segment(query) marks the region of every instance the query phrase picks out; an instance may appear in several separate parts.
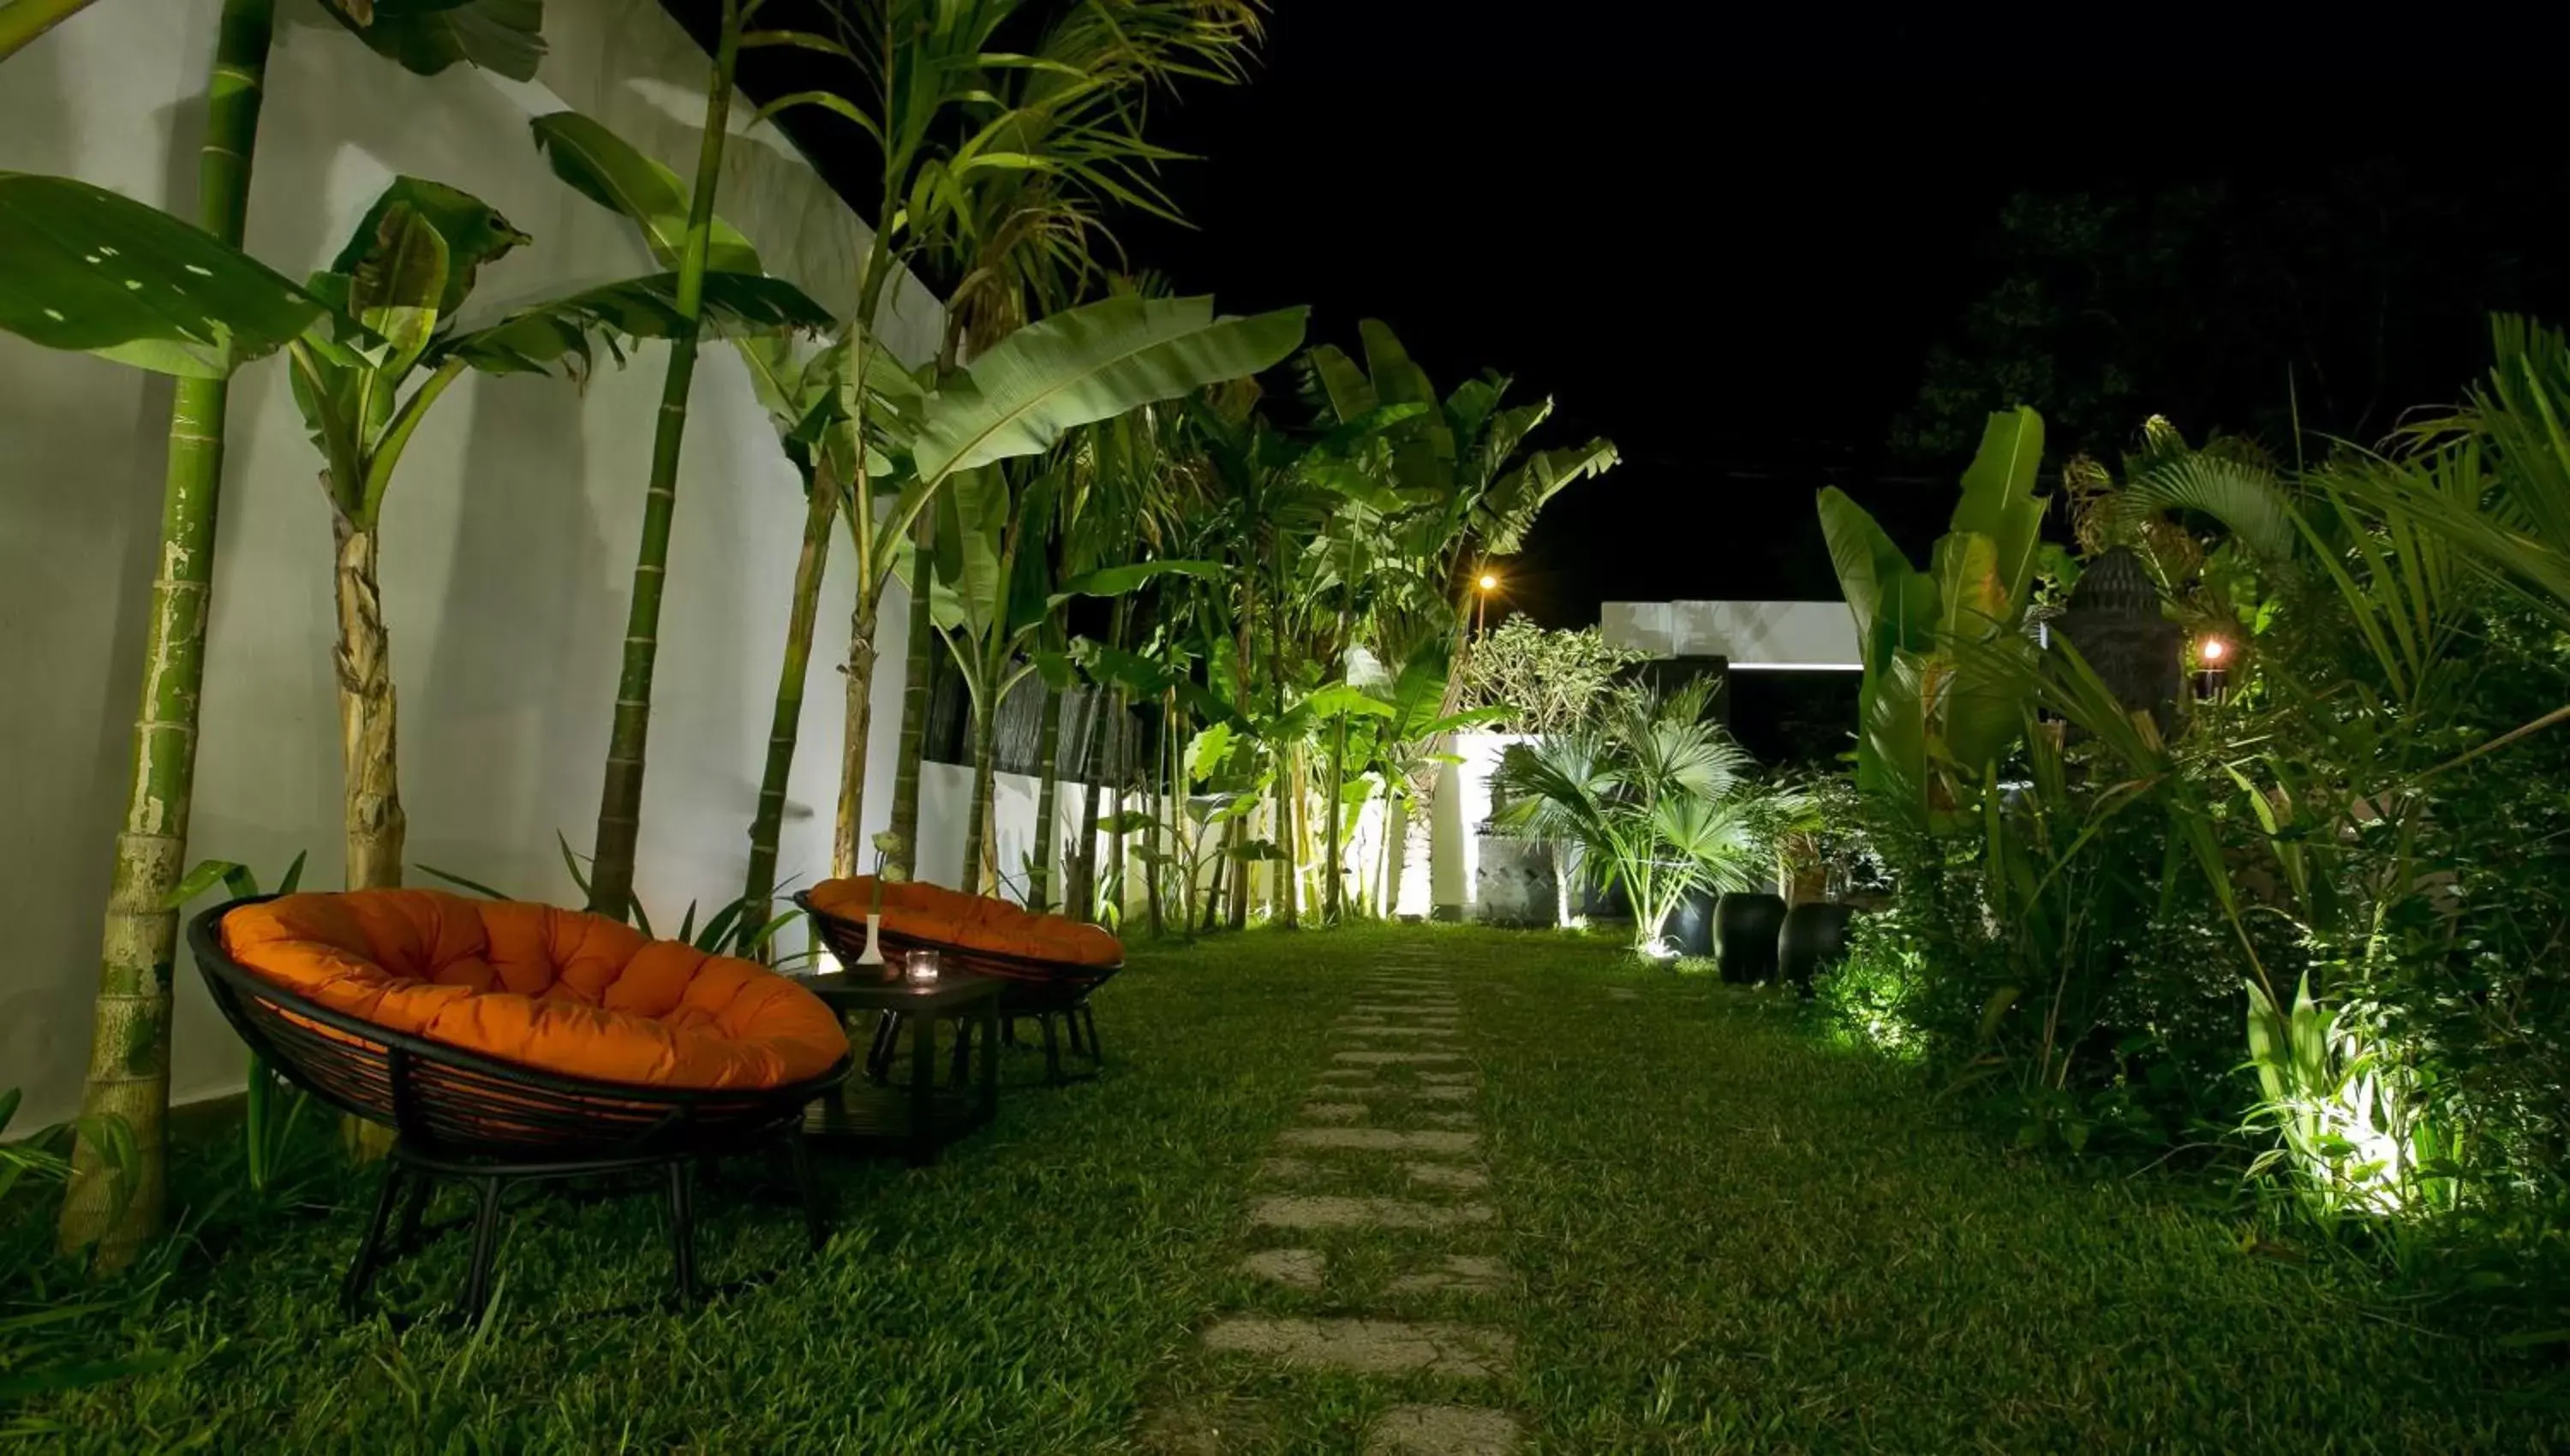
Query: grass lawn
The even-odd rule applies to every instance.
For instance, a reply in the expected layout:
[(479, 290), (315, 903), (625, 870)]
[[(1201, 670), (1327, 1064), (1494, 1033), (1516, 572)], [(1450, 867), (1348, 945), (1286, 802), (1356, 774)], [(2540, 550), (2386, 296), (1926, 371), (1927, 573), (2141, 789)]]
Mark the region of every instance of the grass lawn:
[(1447, 1393), (1407, 1378), (1275, 1373), (1246, 1357), (1204, 1352), (1196, 1335), (1220, 1311), (1331, 1314), (1455, 1236), (1350, 1240), (1326, 1292), (1278, 1290), (1235, 1271), (1266, 1238), (1244, 1224), (1260, 1161), (1307, 1100), (1359, 978), (1388, 956), (1436, 955), (1454, 966), (1497, 1220), (1468, 1237), (1514, 1272), (1472, 1315), (1514, 1335), (1513, 1371), (1478, 1397), (1513, 1410), (1543, 1451), (2558, 1450), (2570, 1441), (2558, 1367), (2421, 1328), (2329, 1271), (2240, 1252), (2237, 1228), (2142, 1183), (2075, 1177), (2012, 1157), (1943, 1118), (1902, 1074), (1815, 1046), (1773, 1000), (1630, 964), (1605, 945), (1474, 930), (1372, 929), (1214, 938), (1195, 948), (1144, 949), (1098, 1002), (1110, 1068), (1097, 1082), (1045, 1089), (1033, 1056), (1008, 1062), (1001, 1121), (926, 1170), (821, 1157), (839, 1231), (825, 1255), (804, 1256), (793, 1210), (718, 1188), (700, 1198), (699, 1262), (726, 1292), (683, 1316), (655, 1306), (669, 1274), (656, 1208), (647, 1201), (532, 1204), (508, 1228), (500, 1301), (478, 1332), (444, 1317), (466, 1252), (455, 1234), (385, 1272), (367, 1320), (341, 1321), (335, 1284), (358, 1236), (368, 1182), (334, 1170), (268, 1208), (237, 1195), (237, 1158), (216, 1144), (180, 1167), (193, 1240), (159, 1290), (101, 1344), (176, 1353), (168, 1368), (0, 1414), (44, 1449), (1094, 1453), (1179, 1447), (1170, 1412), (1216, 1412), (1226, 1450), (1349, 1451), (1386, 1404)]

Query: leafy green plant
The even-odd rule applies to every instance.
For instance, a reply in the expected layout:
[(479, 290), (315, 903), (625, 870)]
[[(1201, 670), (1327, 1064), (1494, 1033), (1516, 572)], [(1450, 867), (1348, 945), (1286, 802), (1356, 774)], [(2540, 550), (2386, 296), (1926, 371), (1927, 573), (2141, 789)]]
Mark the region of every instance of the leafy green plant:
[(1634, 910), (1634, 949), (1642, 954), (1666, 955), (1663, 926), (1681, 899), (1694, 889), (1746, 890), (1771, 852), (1778, 807), (1773, 794), (1750, 777), (1750, 760), (1706, 714), (1711, 685), (1701, 680), (1670, 693), (1636, 687), (1620, 694), (1599, 725), (1552, 734), (1532, 745), (1510, 745), (1493, 779), (1493, 826), (1527, 837), (1578, 844), (1600, 884), (1622, 887)]
[(1643, 652), (1605, 645), (1598, 628), (1545, 630), (1529, 617), (1517, 614), (1470, 643), (1461, 661), (1464, 707), (1494, 710), (1489, 722), (1495, 731), (1539, 735), (1568, 730), (1593, 718), (1616, 689), (1629, 668), (1647, 659)]
[[(89, 349), (180, 377), (174, 391), (163, 511), (127, 799), (106, 912), (85, 1115), (128, 1127), (141, 1154), (136, 1190), (111, 1195), (105, 1167), (85, 1143), (77, 1152), (58, 1232), (65, 1249), (94, 1246), (110, 1267), (129, 1261), (164, 1225), (170, 1007), (166, 968), (176, 952), (176, 915), (163, 905), (185, 861), (224, 441), (228, 375), (238, 364), (281, 345), (319, 314), (317, 302), (240, 254), (274, 14), (274, 0), (224, 0), (217, 18), (198, 179), (198, 229), (80, 183), (0, 179), (17, 199), (0, 228), (0, 326), (60, 347)], [(462, 59), (529, 80), (542, 53), (540, 0), (340, 0), (329, 12), (409, 69), (431, 75)], [(12, 19), (50, 24), (52, 17), (13, 4)], [(448, 43), (414, 47), (405, 36), (444, 32)]]

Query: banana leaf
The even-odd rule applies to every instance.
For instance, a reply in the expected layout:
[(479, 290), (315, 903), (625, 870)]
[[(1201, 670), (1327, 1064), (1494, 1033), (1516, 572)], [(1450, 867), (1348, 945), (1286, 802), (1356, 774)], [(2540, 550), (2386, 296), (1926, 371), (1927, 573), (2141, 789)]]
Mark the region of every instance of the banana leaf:
[[(663, 268), (676, 269), (683, 248), (691, 199), (689, 190), (673, 171), (640, 152), (603, 125), (577, 111), (562, 111), (532, 120), (535, 141), (559, 179), (597, 203), (636, 222), (655, 262)], [(737, 228), (717, 217), (711, 221), (706, 266), (709, 272), (760, 273), (764, 271), (755, 249)]]
[(295, 339), (328, 311), (323, 301), (239, 250), (157, 208), (72, 179), (0, 172), (0, 327), (46, 347), (88, 351), (136, 367), (183, 377), (217, 379)]
[[(586, 375), (591, 365), (593, 335), (602, 336), (619, 363), (623, 362), (622, 340), (672, 338), (686, 326), (677, 306), (677, 274), (661, 273), (619, 281), (526, 308), (489, 327), (453, 336), (433, 347), (431, 358), (459, 357), (473, 368), (491, 373), (544, 372), (558, 365), (577, 377)], [(761, 275), (709, 272), (705, 277), (697, 332), (707, 336), (728, 336), (785, 329), (819, 332), (831, 326), (829, 314), (790, 283)]]
[(418, 75), (435, 75), (458, 63), (467, 63), (522, 82), (533, 80), (547, 51), (542, 35), (544, 0), (322, 0), (323, 6), (370, 49)]

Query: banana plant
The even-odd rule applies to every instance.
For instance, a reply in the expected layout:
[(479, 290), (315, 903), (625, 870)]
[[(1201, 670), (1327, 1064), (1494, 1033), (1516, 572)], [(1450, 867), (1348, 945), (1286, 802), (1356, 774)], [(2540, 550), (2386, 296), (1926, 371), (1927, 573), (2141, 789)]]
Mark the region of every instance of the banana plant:
[(2043, 443), (2042, 421), (2031, 408), (1991, 415), (1976, 457), (1964, 475), (1948, 533), (1935, 544), (1928, 570), (1920, 571), (1865, 511), (1833, 486), (1819, 493), (1820, 521), (1863, 647), (1857, 784), (1921, 826), (1966, 800), (1962, 785), (1978, 783), (2019, 734), (2028, 703), (2014, 676), (1990, 670), (1991, 652), (1962, 650), (1978, 643), (2001, 649), (2013, 643), (2028, 602), (2048, 500), (2032, 492)]
[[(999, 706), (1020, 683), (1049, 663), (1052, 683), (1068, 683), (1068, 661), (1057, 648), (1035, 653), (1061, 608), (1076, 596), (1123, 596), (1171, 572), (1216, 577), (1221, 567), (1207, 560), (1159, 559), (1105, 567), (1056, 582), (1054, 570), (1057, 517), (1078, 506), (1064, 499), (1078, 492), (1075, 449), (1064, 446), (1038, 461), (983, 466), (960, 474), (943, 498), (931, 591), (937, 629), (961, 672), (971, 710), (974, 779), (961, 886), (978, 893), (985, 883), (987, 826), (994, 785), (996, 724)], [(1031, 900), (1049, 900), (1051, 885), (1031, 888)], [(1044, 842), (1055, 838), (1052, 825), (1039, 823)], [(1050, 854), (1038, 862), (1049, 872)]]
[[(664, 274), (623, 280), (536, 303), (472, 330), (457, 321), (482, 269), (530, 240), (481, 199), (440, 183), (401, 176), (374, 201), (331, 266), (308, 285), (363, 331), (363, 341), (334, 355), (308, 338), (290, 345), (293, 394), (323, 459), (322, 492), (332, 514), (337, 634), (334, 657), (340, 704), (346, 884), (353, 889), (400, 885), (406, 822), (397, 790), (397, 710), (379, 576), (381, 511), (406, 447), (445, 391), (468, 369), (498, 374), (560, 370), (578, 379), (590, 371), (597, 336), (621, 362), (624, 340), (668, 338), (690, 325), (676, 305), (676, 279)], [(709, 274), (694, 325), (729, 333), (820, 326), (828, 315), (786, 283), (753, 274)]]

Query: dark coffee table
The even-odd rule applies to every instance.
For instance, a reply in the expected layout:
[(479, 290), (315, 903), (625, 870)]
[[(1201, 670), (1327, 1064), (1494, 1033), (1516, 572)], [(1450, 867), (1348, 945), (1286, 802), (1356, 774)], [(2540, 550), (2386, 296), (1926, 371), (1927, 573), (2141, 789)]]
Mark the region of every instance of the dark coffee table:
[[(900, 1149), (915, 1166), (935, 1163), (943, 1146), (993, 1120), (997, 1106), (997, 1057), (1002, 981), (949, 970), (936, 983), (916, 984), (845, 971), (793, 976), (846, 1021), (865, 1012), (899, 1019), (891, 1025), (910, 1034), (911, 1064), (907, 1088), (853, 1076), (809, 1107), (806, 1134)], [(941, 1086), (936, 1027), (953, 1021), (954, 1077)], [(964, 1086), (966, 1056), (977, 1031), (981, 1045), (972, 1087)], [(892, 1048), (886, 1045), (874, 1063), (888, 1062)]]

